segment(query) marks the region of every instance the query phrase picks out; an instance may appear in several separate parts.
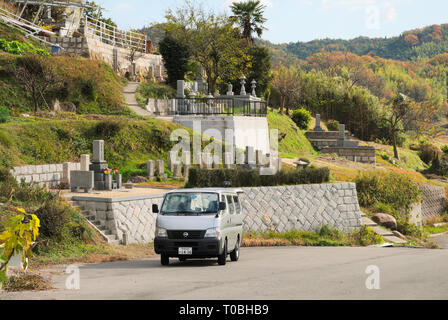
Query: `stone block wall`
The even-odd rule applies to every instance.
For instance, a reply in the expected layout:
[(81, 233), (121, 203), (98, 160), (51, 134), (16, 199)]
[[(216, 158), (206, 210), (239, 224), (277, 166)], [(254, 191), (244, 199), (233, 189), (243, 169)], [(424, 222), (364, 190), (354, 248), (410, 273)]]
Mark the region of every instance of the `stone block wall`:
[(321, 152), (325, 154), (330, 154), (335, 153), (339, 156), (345, 158), (350, 161), (372, 164), (376, 164), (376, 153), (374, 147), (358, 147), (356, 148), (329, 147), (321, 149)]
[(64, 48), (63, 53), (68, 54), (74, 54), (79, 55), (85, 57), (89, 57), (89, 47), (86, 38), (82, 37), (39, 37), (42, 39), (50, 43), (59, 45)]
[(136, 196), (127, 198), (113, 199), (107, 199), (83, 197), (76, 197), (72, 199), (83, 211), (88, 213), (88, 215), (95, 216), (97, 221), (100, 221), (112, 235), (116, 235), (121, 242), (125, 239), (128, 244), (135, 243), (149, 243), (154, 240), (157, 214), (152, 213), (152, 205), (157, 203), (160, 207), (163, 199), (163, 195), (149, 195), (147, 196)]
[(244, 224), (244, 230), (262, 232), (270, 231), (283, 232), (291, 230), (316, 231), (325, 225), (345, 231), (351, 231), (361, 227), (361, 214), (357, 196), (356, 185), (352, 183), (337, 184), (306, 185), (294, 186), (270, 187), (242, 188), (245, 192), (241, 197), (242, 205), (245, 211)]
[[(281, 232), (292, 230), (315, 231), (326, 225), (345, 231), (351, 231), (361, 227), (361, 215), (357, 197), (356, 187), (354, 183), (310, 185), (279, 187), (242, 188), (245, 193), (241, 197), (241, 202), (245, 212), (244, 221), (244, 231), (251, 231), (264, 232), (269, 230)], [(121, 241), (125, 238), (127, 243), (148, 243), (154, 240), (157, 215), (152, 213), (152, 204), (162, 205), (163, 195), (147, 195), (116, 199), (104, 199), (88, 197), (73, 197), (73, 201), (91, 216), (105, 225), (107, 230)]]
[[(15, 167), (11, 170), (12, 175), (13, 175), (19, 183), (22, 179), (28, 183), (36, 183), (41, 186), (54, 187), (61, 183), (65, 177), (64, 178), (63, 164), (49, 164), (45, 165), (34, 165)], [(70, 163), (70, 170), (80, 170), (82, 164), (78, 163)]]
[(419, 186), (422, 193), (422, 198), (421, 209), (422, 219), (427, 219), (434, 216), (443, 215), (445, 212), (446, 193), (444, 188), (430, 185), (425, 185), (421, 184)]

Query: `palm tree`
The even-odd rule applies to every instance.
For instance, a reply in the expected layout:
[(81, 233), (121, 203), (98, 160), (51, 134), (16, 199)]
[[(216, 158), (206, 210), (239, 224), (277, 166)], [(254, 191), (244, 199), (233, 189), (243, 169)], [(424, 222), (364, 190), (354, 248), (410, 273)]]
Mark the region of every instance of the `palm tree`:
[(234, 2), (231, 7), (234, 16), (231, 16), (239, 23), (242, 33), (243, 37), (247, 39), (250, 44), (254, 44), (254, 40), (251, 34), (256, 33), (260, 37), (265, 29), (264, 24), (267, 20), (263, 16), (266, 6), (262, 5), (260, 0), (250, 0), (248, 1), (238, 2)]

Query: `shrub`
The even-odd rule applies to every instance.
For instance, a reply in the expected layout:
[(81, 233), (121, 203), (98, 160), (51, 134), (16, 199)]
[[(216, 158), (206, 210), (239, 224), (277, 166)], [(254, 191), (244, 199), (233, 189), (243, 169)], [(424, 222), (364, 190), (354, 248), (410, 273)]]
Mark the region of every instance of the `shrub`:
[(339, 125), (340, 125), (339, 121), (335, 120), (330, 120), (326, 122), (328, 130), (329, 131), (339, 131)]
[(224, 182), (225, 181), (229, 181), (232, 187), (248, 187), (271, 186), (290, 185), (313, 184), (323, 183), (329, 181), (330, 172), (328, 168), (316, 168), (311, 167), (301, 170), (280, 171), (273, 175), (264, 176), (260, 175), (258, 170), (251, 170), (239, 169), (233, 170), (229, 169), (213, 170), (208, 170), (196, 168), (191, 168), (189, 174), (189, 180), (186, 187), (191, 188), (222, 187)]
[(444, 154), (448, 154), (448, 145), (445, 145), (441, 147), (441, 151), (442, 150)]
[(157, 99), (174, 98), (176, 93), (174, 89), (171, 87), (167, 85), (159, 83), (151, 82), (146, 82), (148, 83), (143, 83), (138, 86), (137, 93), (139, 94), (146, 99), (150, 98), (155, 99)]
[(409, 212), (413, 204), (419, 201), (419, 196), (421, 192), (417, 184), (416, 184), (409, 178), (396, 172), (392, 172), (388, 173), (368, 173), (357, 177), (356, 182), (360, 205), (366, 207), (374, 207), (377, 203), (381, 203), (392, 206), (395, 210), (404, 210), (405, 212)]
[(8, 121), (9, 117), (9, 112), (7, 108), (2, 106), (0, 106), (0, 123), (6, 123)]
[(419, 155), (422, 160), (423, 161), (427, 164), (431, 164), (433, 160), (434, 160), (440, 156), (441, 154), (440, 150), (437, 146), (429, 144), (424, 144), (420, 146)]
[(362, 246), (366, 246), (380, 244), (384, 243), (384, 238), (383, 240), (382, 236), (378, 235), (370, 228), (365, 225), (363, 225), (360, 230), (353, 233), (352, 235), (354, 238), (356, 243), (357, 243)]
[(70, 211), (67, 205), (59, 199), (53, 199), (45, 202), (44, 205), (37, 210), (36, 213), (41, 222), (40, 235), (44, 238), (49, 239), (53, 239), (57, 241), (60, 241), (64, 239), (66, 235), (65, 233), (66, 227), (70, 221)]
[(294, 111), (292, 115), (292, 119), (301, 130), (308, 130), (312, 119), (311, 113), (308, 111), (304, 109), (298, 109)]

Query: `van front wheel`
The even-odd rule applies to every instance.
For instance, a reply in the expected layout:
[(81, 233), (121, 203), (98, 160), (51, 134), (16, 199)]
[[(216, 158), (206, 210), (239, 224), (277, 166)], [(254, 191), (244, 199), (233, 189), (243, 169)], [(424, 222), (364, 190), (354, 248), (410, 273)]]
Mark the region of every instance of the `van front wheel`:
[(234, 251), (233, 250), (230, 254), (231, 261), (235, 262), (239, 260), (240, 250), (240, 240), (238, 239), (237, 243), (236, 243)]
[(222, 254), (218, 256), (218, 264), (221, 265), (226, 265), (227, 255), (227, 241), (225, 241), (224, 248)]
[(165, 266), (169, 265), (169, 256), (165, 254), (162, 254), (161, 257), (161, 263), (164, 267)]

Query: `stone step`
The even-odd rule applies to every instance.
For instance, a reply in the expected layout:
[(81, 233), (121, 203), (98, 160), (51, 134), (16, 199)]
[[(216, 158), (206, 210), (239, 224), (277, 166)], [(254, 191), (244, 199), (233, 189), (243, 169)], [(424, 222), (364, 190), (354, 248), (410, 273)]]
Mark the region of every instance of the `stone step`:
[(365, 225), (369, 227), (374, 227), (378, 225), (373, 221), (370, 219), (366, 217), (361, 216), (361, 221), (362, 225)]
[(391, 242), (399, 244), (400, 244), (408, 242), (404, 240), (395, 236), (383, 236), (383, 237), (387, 242)]
[(384, 237), (388, 236), (393, 237), (395, 237), (393, 233), (390, 231), (381, 227), (377, 226), (372, 228), (375, 233), (380, 235)]

